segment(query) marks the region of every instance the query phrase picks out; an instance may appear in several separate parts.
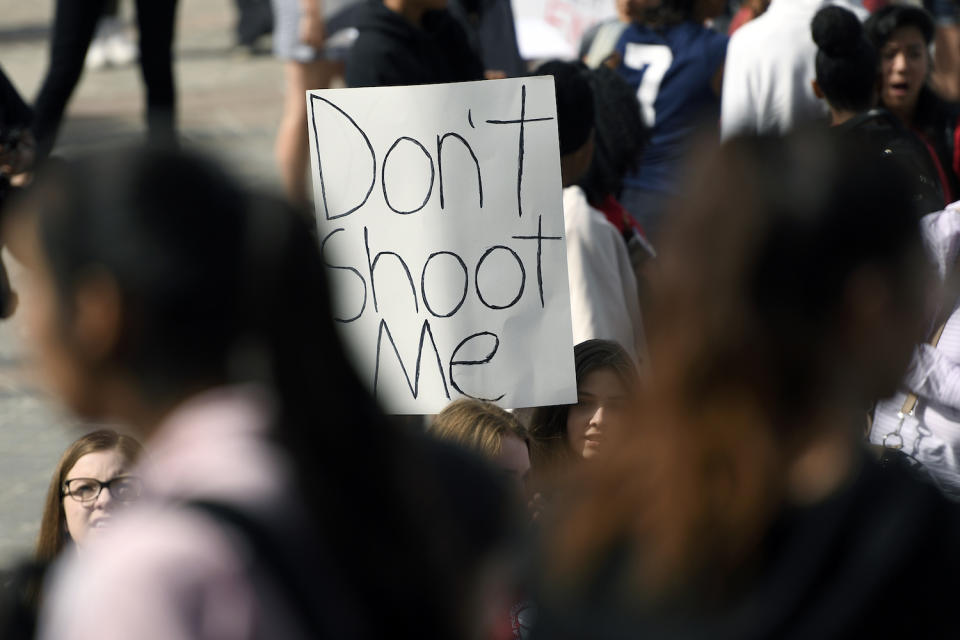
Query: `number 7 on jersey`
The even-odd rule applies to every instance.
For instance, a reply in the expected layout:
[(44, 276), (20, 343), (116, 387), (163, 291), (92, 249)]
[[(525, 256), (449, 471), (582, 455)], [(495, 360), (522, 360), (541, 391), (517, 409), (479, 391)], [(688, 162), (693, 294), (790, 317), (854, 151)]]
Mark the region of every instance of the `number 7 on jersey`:
[(652, 129), (656, 120), (656, 111), (655, 106), (660, 87), (666, 73), (673, 61), (673, 55), (669, 47), (664, 45), (628, 43), (625, 49), (623, 63), (627, 68), (634, 70), (640, 76), (637, 94), (645, 124)]

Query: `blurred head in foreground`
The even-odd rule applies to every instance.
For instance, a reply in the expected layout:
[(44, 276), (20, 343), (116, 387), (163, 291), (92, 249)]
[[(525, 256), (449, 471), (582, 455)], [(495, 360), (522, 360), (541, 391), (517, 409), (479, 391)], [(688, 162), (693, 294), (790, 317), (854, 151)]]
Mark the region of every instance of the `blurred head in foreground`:
[[(239, 440), (277, 463), (268, 471), (280, 487), (270, 504), (289, 508), (323, 527), (323, 540), (311, 541), (318, 555), (303, 554), (303, 571), (316, 571), (319, 556), (337, 588), (302, 594), (329, 608), (355, 607), (367, 625), (356, 636), (382, 637), (384, 627), (401, 634), (425, 624), (443, 637), (456, 637), (470, 621), (467, 603), (476, 569), (498, 536), (500, 495), (485, 491), (486, 474), (478, 477), (472, 509), (483, 522), (467, 525), (455, 520), (453, 504), (464, 500), (457, 482), (444, 482), (448, 465), (458, 464), (460, 474), (478, 476), (461, 458), (442, 457), (437, 447), (404, 434), (387, 422), (352, 368), (336, 333), (316, 234), (308, 218), (281, 201), (248, 190), (213, 163), (190, 153), (153, 149), (98, 156), (48, 167), (6, 232), (30, 267), (23, 305), (38, 348), (41, 369), (53, 391), (76, 413), (90, 419), (127, 424), (147, 441), (173, 431), (195, 435), (212, 422), (211, 433)], [(244, 417), (221, 421), (187, 420), (189, 428), (174, 424), (189, 401), (226, 388), (234, 395), (257, 396), (270, 406), (263, 417), (237, 404)], [(269, 519), (282, 543), (292, 536), (282, 514)], [(240, 467), (222, 483), (243, 482), (249, 469)], [(150, 568), (133, 562), (117, 570), (148, 573)], [(173, 502), (174, 521), (181, 494), (156, 497)], [(108, 610), (114, 602), (87, 603)], [(171, 608), (181, 600), (168, 593)]]
[(471, 451), (489, 461), (504, 474), (508, 482), (522, 494), (530, 471), (530, 442), (525, 429), (512, 414), (492, 403), (466, 398), (462, 398), (451, 403), (434, 418), (428, 431), (440, 439), (454, 443)]
[(140, 496), (140, 480), (128, 473), (142, 455), (142, 447), (134, 438), (109, 430), (98, 430), (83, 436), (70, 445), (61, 458), (54, 472), (46, 497), (36, 552), (37, 559), (42, 562), (51, 562), (70, 541), (82, 549), (88, 537), (98, 535), (109, 529), (114, 512), (127, 506)]
[(740, 138), (702, 156), (689, 182), (691, 199), (679, 209), (664, 239), (656, 337), (650, 348), (655, 371), (625, 442), (600, 465), (582, 465), (583, 481), (551, 546), (551, 569), (562, 579), (574, 580), (591, 571), (617, 546), (633, 548), (631, 579), (640, 590), (658, 597), (677, 589), (724, 585), (744, 565), (775, 516), (786, 506), (815, 504), (831, 495), (856, 471), (865, 406), (894, 390), (923, 331), (926, 264), (908, 190), (895, 167), (823, 133), (808, 131), (784, 137)]
[(535, 473), (539, 476), (562, 473), (580, 460), (594, 458), (610, 448), (609, 440), (621, 438), (637, 380), (637, 372), (628, 354), (617, 342), (594, 339), (575, 345), (574, 352), (578, 399), (576, 404), (541, 407), (534, 410), (529, 428), (533, 443), (532, 457)]

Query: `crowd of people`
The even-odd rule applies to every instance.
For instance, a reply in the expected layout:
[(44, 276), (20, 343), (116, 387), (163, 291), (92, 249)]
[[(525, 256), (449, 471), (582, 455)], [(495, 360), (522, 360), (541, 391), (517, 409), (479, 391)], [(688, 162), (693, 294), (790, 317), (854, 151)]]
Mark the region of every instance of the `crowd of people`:
[[(113, 424), (78, 437), (54, 466), (32, 559), (0, 577), (0, 638), (64, 639), (443, 638), (769, 638), (952, 637), (953, 570), (960, 570), (960, 103), (960, 8), (954, 2), (611, 0), (617, 16), (586, 31), (578, 60), (522, 61), (507, 0), (274, 0), (271, 14), (257, 0), (238, 1), (240, 44), (272, 30), (275, 54), (285, 60), (286, 98), (276, 144), (284, 195), (261, 194), (177, 139), (171, 53), (176, 0), (137, 1), (147, 102), (148, 142), (126, 150), (67, 159), (56, 156), (56, 131), (105, 5), (57, 1), (49, 73), (31, 105), (0, 72), (0, 212), (3, 245), (24, 268), (22, 282), (0, 278), (0, 316), (24, 315), (47, 387), (84, 424)], [(463, 396), (424, 420), (397, 421), (380, 407), (354, 371), (333, 319), (330, 286), (309, 207), (304, 91), (342, 81), (349, 87), (432, 84), (522, 76), (552, 76), (555, 90), (572, 339), (576, 403), (512, 408)]]

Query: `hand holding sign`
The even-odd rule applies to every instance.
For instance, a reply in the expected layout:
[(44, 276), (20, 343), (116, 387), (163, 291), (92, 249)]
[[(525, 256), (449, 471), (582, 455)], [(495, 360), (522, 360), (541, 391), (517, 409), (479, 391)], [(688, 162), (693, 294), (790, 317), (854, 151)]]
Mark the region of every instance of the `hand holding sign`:
[(358, 369), (388, 411), (396, 413), (435, 413), (458, 395), (491, 400), (509, 408), (576, 401), (554, 93), (552, 77), (440, 85), (328, 90), (307, 93), (312, 169), (323, 253), (334, 286), (336, 317)]

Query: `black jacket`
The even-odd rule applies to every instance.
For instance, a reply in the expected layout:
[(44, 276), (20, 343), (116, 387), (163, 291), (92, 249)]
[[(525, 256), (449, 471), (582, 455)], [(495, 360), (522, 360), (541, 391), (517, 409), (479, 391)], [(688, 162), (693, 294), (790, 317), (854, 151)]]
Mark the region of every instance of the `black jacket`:
[(357, 21), (357, 27), (360, 32), (347, 60), (346, 83), (351, 87), (412, 85), (477, 80), (483, 79), (483, 65), (468, 43), (467, 35), (457, 21), (446, 11), (430, 11), (425, 14), (422, 29), (415, 26), (398, 14), (386, 8), (378, 0), (373, 0), (363, 7)]
[(914, 118), (914, 129), (932, 149), (936, 156), (937, 161), (941, 166), (946, 178), (944, 189), (953, 201), (960, 197), (960, 149), (957, 142), (960, 137), (960, 105), (945, 101), (929, 88), (924, 88), (920, 94)]
[(917, 135), (905, 128), (893, 114), (882, 108), (876, 108), (860, 114), (836, 127), (837, 131), (847, 135), (864, 144), (874, 153), (887, 160), (895, 162), (902, 168), (912, 188), (912, 196), (918, 216), (941, 210), (946, 203), (944, 190), (934, 162), (923, 142)]
[(738, 589), (730, 585), (727, 602), (707, 605), (697, 599), (683, 602), (683, 596), (662, 604), (642, 603), (623, 588), (627, 554), (614, 551), (608, 569), (598, 568), (597, 578), (557, 599), (542, 599), (533, 638), (556, 640), (701, 640), (840, 640), (866, 638), (956, 638), (955, 608), (960, 589), (956, 583), (960, 570), (960, 505), (949, 502), (932, 484), (922, 481), (915, 471), (898, 462), (885, 466), (865, 458), (861, 472), (843, 488), (818, 505), (784, 510), (757, 551), (748, 584)]

